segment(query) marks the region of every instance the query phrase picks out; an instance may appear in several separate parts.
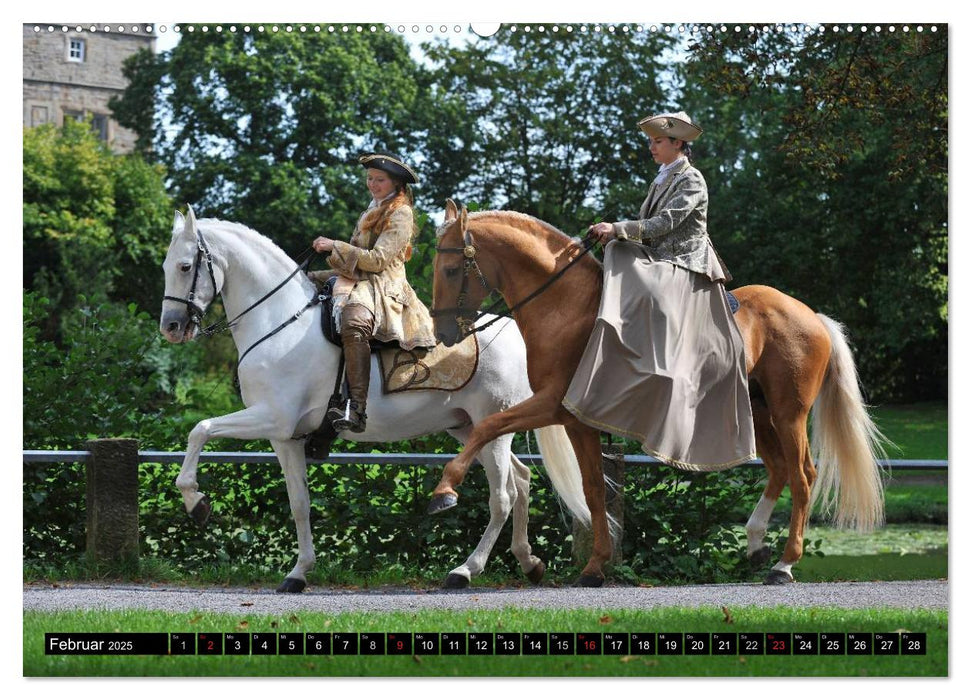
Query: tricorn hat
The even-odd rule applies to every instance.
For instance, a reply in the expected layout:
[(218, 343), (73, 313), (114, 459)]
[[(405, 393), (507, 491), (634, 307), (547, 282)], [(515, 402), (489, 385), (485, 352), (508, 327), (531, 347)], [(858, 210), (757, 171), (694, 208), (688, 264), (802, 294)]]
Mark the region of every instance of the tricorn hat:
[(409, 184), (416, 184), (418, 180), (416, 173), (404, 162), (399, 155), (391, 153), (370, 153), (359, 156), (359, 161), (362, 166), (382, 170), (397, 179)]
[(675, 113), (668, 113), (647, 117), (638, 122), (638, 126), (648, 135), (652, 137), (668, 137), (691, 142), (702, 134), (702, 129), (693, 123), (686, 113), (682, 111)]

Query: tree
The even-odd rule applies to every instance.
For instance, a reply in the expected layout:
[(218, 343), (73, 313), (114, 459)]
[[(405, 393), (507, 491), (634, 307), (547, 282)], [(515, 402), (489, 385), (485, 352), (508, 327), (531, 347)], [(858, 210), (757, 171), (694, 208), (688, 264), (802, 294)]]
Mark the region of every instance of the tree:
[(864, 382), (874, 399), (906, 401), (947, 395), (947, 139), (946, 27), (934, 32), (898, 34), (775, 31), (720, 34), (695, 42), (683, 71), (686, 107), (706, 128), (697, 159), (710, 184), (709, 231), (740, 284), (761, 283), (776, 286), (845, 323), (855, 342)]
[(410, 158), (417, 141), (413, 133), (414, 112), (423, 107), (417, 68), (402, 37), (387, 34), (240, 32), (207, 33), (188, 27), (177, 47), (153, 60), (136, 56), (127, 65), (130, 87), (111, 105), (120, 123), (139, 130), (152, 123), (151, 155), (168, 167), (172, 191), (178, 202), (191, 203), (199, 215), (239, 221), (270, 237), (296, 257), (316, 235), (348, 236), (368, 198), (356, 156), (371, 149), (392, 149)]
[[(141, 308), (155, 308), (161, 297), (160, 275), (145, 280), (145, 265), (159, 266), (166, 248), (172, 209), (165, 192), (161, 167), (147, 165), (140, 157), (116, 155), (97, 139), (89, 125), (68, 120), (62, 129), (49, 125), (23, 130), (23, 218), (24, 286), (44, 293), (59, 311), (76, 306), (81, 294), (94, 303), (111, 299), (136, 302)], [(47, 331), (55, 334), (62, 314), (58, 311), (49, 316)]]
[[(630, 218), (646, 191), (650, 159), (647, 141), (636, 126), (638, 119), (670, 105), (662, 87), (665, 68), (662, 52), (674, 43), (666, 34), (634, 33), (618, 36), (583, 26), (531, 25), (530, 32), (505, 28), (492, 38), (474, 40), (464, 46), (452, 46), (442, 42), (424, 47), (436, 67), (431, 77), (435, 98), (430, 123), (425, 127), (428, 182), (425, 191), (441, 207), (446, 197), (457, 196), (487, 205), (530, 213), (573, 234), (598, 219)], [(444, 123), (449, 129), (435, 128)]]

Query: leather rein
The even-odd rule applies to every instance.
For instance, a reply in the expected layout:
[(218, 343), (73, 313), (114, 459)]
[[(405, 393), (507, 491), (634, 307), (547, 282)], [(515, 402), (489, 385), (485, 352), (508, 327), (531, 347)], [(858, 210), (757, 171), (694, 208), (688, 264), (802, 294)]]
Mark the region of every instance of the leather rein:
[[(230, 320), (222, 320), (205, 328), (201, 328), (201, 321), (209, 309), (201, 308), (196, 302), (196, 294), (202, 262), (205, 261), (214, 292), (213, 298), (219, 294), (214, 272), (212, 255), (200, 231), (196, 229), (197, 249), (194, 265), (195, 269), (192, 284), (186, 298), (165, 295), (162, 299), (185, 304), (191, 322), (200, 328), (200, 334), (210, 337), (218, 333), (230, 330), (245, 315), (271, 297), (300, 272), (309, 266), (316, 254), (312, 247), (302, 254), (303, 261), (299, 263), (296, 269), (275, 287)], [(239, 356), (237, 363), (237, 369), (245, 357), (256, 347), (294, 322), (307, 310), (322, 301), (323, 297), (315, 294), (305, 306), (281, 324), (258, 340)]]
[[(460, 334), (459, 341), (474, 333), (480, 332), (504, 317), (510, 317), (520, 308), (544, 292), (559, 279), (576, 263), (597, 244), (598, 240), (589, 233), (582, 240), (583, 245), (581, 253), (554, 274), (539, 287), (507, 310), (502, 312), (497, 311), (506, 302), (501, 298), (484, 310), (473, 309), (465, 306), (470, 280), (474, 274), (483, 288), (487, 290), (487, 295), (500, 290), (489, 283), (476, 260), (477, 249), (474, 244), (470, 232), (467, 228), (463, 233), (464, 247), (436, 247), (436, 253), (453, 254), (460, 254), (464, 256), (462, 285), (459, 292), (455, 307), (431, 309), (430, 313), (432, 317), (447, 315), (454, 315)], [(475, 325), (483, 316), (497, 313), (497, 317), (479, 326)], [(476, 314), (476, 318), (469, 318), (461, 314)]]

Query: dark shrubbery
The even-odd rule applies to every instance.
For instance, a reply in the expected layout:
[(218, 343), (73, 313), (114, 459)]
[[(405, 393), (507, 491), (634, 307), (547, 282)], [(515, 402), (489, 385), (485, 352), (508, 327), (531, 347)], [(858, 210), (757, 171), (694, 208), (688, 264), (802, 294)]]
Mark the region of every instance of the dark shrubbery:
[[(463, 486), (460, 506), (433, 517), (424, 513), (429, 496), (440, 476), (440, 467), (311, 464), (308, 471), (312, 505), (311, 521), (319, 575), (325, 579), (349, 573), (364, 576), (391, 568), (435, 578), (465, 561), (489, 523), (488, 488), (483, 470), (475, 466)], [(281, 470), (274, 464), (201, 464), (199, 472), (200, 489), (211, 497), (214, 510), (206, 529), (197, 528), (187, 517), (174, 482), (179, 465), (145, 464), (140, 468), (142, 555), (166, 561), (189, 576), (207, 567), (235, 567), (282, 576), (296, 561), (296, 538)], [(744, 565), (744, 546), (727, 526), (745, 521), (747, 504), (754, 503), (762, 476), (761, 470), (741, 468), (727, 475), (687, 475), (665, 467), (628, 468), (622, 566), (617, 569), (618, 577), (664, 581), (706, 581), (737, 580), (748, 575)], [(84, 546), (83, 465), (30, 466), (36, 477), (25, 494), (25, 560), (36, 565), (64, 565), (79, 558)], [(534, 468), (528, 535), (535, 554), (548, 563), (552, 577), (573, 576), (571, 524), (539, 468)], [(507, 522), (486, 571), (497, 577), (521, 577), (518, 564), (510, 552), (511, 524)], [(433, 451), (432, 443), (444, 443), (448, 438), (427, 438), (422, 449)]]

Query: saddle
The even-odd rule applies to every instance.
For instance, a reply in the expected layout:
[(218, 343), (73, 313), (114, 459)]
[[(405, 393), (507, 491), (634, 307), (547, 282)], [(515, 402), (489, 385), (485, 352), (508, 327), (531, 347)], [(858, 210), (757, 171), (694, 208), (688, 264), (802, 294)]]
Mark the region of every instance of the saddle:
[(332, 276), (322, 284), (317, 285), (322, 308), (321, 321), (322, 331), (325, 338), (330, 342), (340, 347), (343, 347), (339, 330), (334, 322), (333, 313), (333, 290), (338, 276)]
[[(372, 353), (378, 353), (383, 390), (387, 394), (415, 390), (457, 391), (466, 385), (477, 369), (479, 348), (477, 338), (472, 336), (455, 346), (448, 348), (440, 344), (432, 348), (416, 348), (406, 351), (395, 342), (371, 341)], [(341, 335), (333, 316), (333, 290), (337, 279), (335, 275), (318, 287), (322, 305), (321, 324), (324, 337), (333, 344), (342, 347)]]
[[(371, 340), (371, 348), (378, 356), (383, 392), (387, 394), (421, 390), (457, 391), (466, 385), (477, 369), (479, 349), (477, 338), (473, 335), (449, 349), (440, 344), (431, 349), (419, 348), (404, 350), (398, 344)], [(322, 283), (315, 280), (322, 309), (321, 318), (322, 332), (326, 340), (343, 349), (340, 333), (333, 316), (333, 292), (337, 277), (333, 276)], [(325, 419), (319, 428), (306, 436), (305, 450), (308, 457), (317, 460), (326, 460), (337, 434), (330, 422)], [(342, 353), (336, 383), (327, 408), (343, 404), (342, 388), (344, 369), (344, 361)]]

